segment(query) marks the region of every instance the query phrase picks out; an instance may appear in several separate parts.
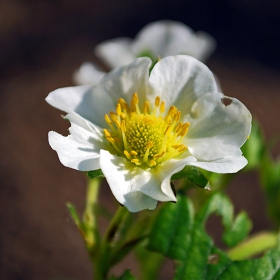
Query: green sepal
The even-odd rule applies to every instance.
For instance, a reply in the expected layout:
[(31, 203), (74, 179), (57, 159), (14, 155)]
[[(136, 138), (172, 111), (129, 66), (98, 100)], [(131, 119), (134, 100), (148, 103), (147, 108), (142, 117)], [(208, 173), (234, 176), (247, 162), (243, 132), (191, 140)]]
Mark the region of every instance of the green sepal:
[(149, 49), (145, 49), (141, 51), (137, 56), (138, 57), (146, 57), (150, 58), (153, 62), (157, 59), (156, 58), (152, 51), (149, 50)]
[(88, 178), (93, 179), (97, 177), (104, 177), (104, 175), (101, 169), (97, 169), (99, 170), (88, 171), (87, 174)]
[(76, 225), (79, 229), (81, 232), (82, 228), (82, 221), (81, 221), (77, 212), (73, 204), (72, 204), (68, 202), (67, 204), (66, 204), (72, 218)]
[(191, 185), (194, 185), (203, 188), (207, 190), (210, 190), (210, 185), (205, 177), (200, 171), (197, 167), (187, 165), (186, 167), (179, 172), (175, 174), (171, 177), (171, 180), (178, 180), (183, 178), (187, 178)]
[(153, 52), (148, 49), (145, 49), (141, 51), (137, 56), (138, 57), (147, 57), (151, 59), (152, 61), (152, 62), (149, 72), (151, 72), (154, 67), (159, 60), (161, 59), (160, 57), (156, 57), (153, 53)]

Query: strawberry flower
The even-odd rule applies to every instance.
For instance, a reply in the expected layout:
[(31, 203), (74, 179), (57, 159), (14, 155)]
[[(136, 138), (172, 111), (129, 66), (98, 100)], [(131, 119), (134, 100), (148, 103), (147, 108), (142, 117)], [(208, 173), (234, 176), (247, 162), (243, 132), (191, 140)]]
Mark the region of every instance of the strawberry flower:
[(81, 86), (57, 89), (49, 94), (46, 100), (49, 104), (67, 113), (65, 117), (71, 122), (70, 135), (65, 137), (53, 131), (49, 132), (49, 142), (51, 146), (57, 153), (62, 165), (82, 171), (88, 171), (101, 169), (116, 199), (130, 211), (135, 212), (145, 209), (154, 209), (159, 201), (176, 201), (170, 182), (171, 176), (181, 170), (187, 165), (195, 166), (210, 171), (220, 173), (233, 173), (243, 168), (247, 163), (240, 149), (250, 133), (251, 125), (251, 115), (247, 108), (237, 99), (227, 97), (218, 92), (216, 83), (212, 72), (202, 63), (190, 56), (184, 55), (178, 55), (161, 59), (149, 73), (152, 62), (148, 57), (138, 58), (129, 64), (115, 69), (103, 77), (98, 85), (92, 86)]
[[(124, 37), (105, 41), (99, 44), (95, 48), (95, 55), (111, 69), (130, 63), (135, 59), (142, 56), (148, 56), (155, 62), (159, 57), (161, 58), (172, 55), (182, 54), (186, 54), (194, 57), (201, 61), (205, 62), (215, 49), (216, 43), (213, 37), (202, 31), (196, 33), (186, 25), (180, 22), (167, 20), (163, 20), (161, 21), (153, 22), (145, 26), (136, 36), (134, 40)], [(81, 85), (89, 84), (93, 85), (97, 84), (105, 73), (100, 70), (93, 63), (85, 62), (81, 66), (74, 74), (74, 80), (76, 84)]]

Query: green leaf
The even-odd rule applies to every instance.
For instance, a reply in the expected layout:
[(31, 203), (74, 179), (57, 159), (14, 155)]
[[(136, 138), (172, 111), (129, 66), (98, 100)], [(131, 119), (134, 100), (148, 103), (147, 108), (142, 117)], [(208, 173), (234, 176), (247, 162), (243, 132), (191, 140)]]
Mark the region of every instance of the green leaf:
[[(273, 279), (275, 280), (280, 279), (280, 260), (279, 256), (280, 252), (280, 247), (279, 245), (274, 249), (266, 253), (264, 257), (257, 259), (241, 261), (232, 261), (228, 266), (224, 267), (224, 269), (219, 275), (211, 274), (204, 279), (211, 280), (229, 280), (233, 279), (256, 280), (269, 280)], [(278, 238), (278, 244), (280, 243)]]
[(88, 178), (93, 179), (97, 177), (104, 177), (104, 175), (101, 169), (97, 169), (99, 170), (88, 171), (87, 174)]
[(250, 170), (259, 167), (261, 163), (264, 152), (266, 148), (265, 140), (263, 132), (261, 127), (256, 119), (254, 119), (252, 123), (252, 126), (250, 135), (248, 139), (242, 147), (241, 149), (245, 157), (246, 159), (247, 157), (248, 162), (247, 167), (246, 165), (245, 170)]
[(247, 237), (252, 228), (252, 223), (246, 212), (242, 212), (237, 215), (237, 216), (230, 229), (224, 233), (223, 237), (223, 241), (229, 246), (231, 247), (236, 245)]
[(267, 155), (263, 160), (261, 166), (260, 173), (261, 181), (263, 188), (265, 194), (268, 212), (269, 215), (277, 226), (279, 226), (280, 224), (280, 202), (279, 204), (280, 198), (280, 160), (276, 161), (273, 160), (270, 155)]
[(197, 167), (191, 166), (185, 166), (185, 168), (179, 172), (175, 174), (171, 177), (171, 180), (176, 180), (184, 178), (187, 178), (193, 185), (198, 186), (205, 189), (210, 190), (210, 188), (208, 182), (208, 181), (204, 176), (199, 170)]
[(262, 258), (253, 260), (239, 261), (234, 261), (229, 258), (226, 253), (215, 247), (213, 241), (205, 231), (205, 224), (209, 216), (214, 213), (218, 213), (221, 215), (223, 224), (225, 229), (225, 238), (229, 244), (233, 244), (245, 236), (240, 232), (243, 225), (246, 233), (250, 227), (249, 219), (242, 211), (234, 221), (233, 216), (233, 208), (231, 203), (227, 197), (220, 193), (214, 194), (200, 211), (196, 217), (194, 214), (194, 209), (191, 201), (187, 198), (179, 194), (177, 204), (166, 203), (159, 212), (156, 218), (152, 228), (148, 243), (148, 249), (162, 254), (167, 257), (175, 260), (175, 280), (200, 280), (249, 279), (259, 280), (268, 279), (272, 279), (272, 275), (279, 273), (280, 265), (280, 246), (269, 252)]
[[(170, 258), (175, 259), (179, 259), (184, 257), (186, 249), (184, 246), (181, 246), (183, 239), (186, 246), (190, 240), (190, 234), (193, 226), (194, 220), (194, 210), (192, 204), (190, 203), (180, 195), (178, 195), (176, 204), (170, 203), (166, 204), (161, 210), (154, 223), (152, 228), (149, 240), (148, 248), (153, 251), (160, 253)], [(184, 239), (187, 237), (187, 240)]]

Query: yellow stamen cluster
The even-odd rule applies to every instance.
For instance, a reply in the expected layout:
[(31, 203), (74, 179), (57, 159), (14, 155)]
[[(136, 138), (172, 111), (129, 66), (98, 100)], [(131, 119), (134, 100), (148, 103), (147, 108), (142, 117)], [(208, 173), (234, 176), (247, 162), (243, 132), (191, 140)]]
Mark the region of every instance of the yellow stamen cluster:
[(116, 111), (105, 115), (105, 119), (111, 129), (104, 129), (104, 134), (107, 140), (111, 143), (115, 150), (117, 155), (122, 156), (126, 158), (133, 163), (139, 166), (144, 165), (152, 167), (168, 159), (173, 158), (186, 151), (188, 147), (181, 143), (184, 137), (187, 133), (190, 124), (188, 122), (184, 123), (180, 122), (181, 113), (175, 106), (171, 106), (165, 116), (165, 102), (160, 100), (159, 96), (155, 97), (154, 107), (152, 111), (148, 100), (144, 104), (142, 112), (139, 107), (138, 93), (134, 93), (131, 101), (130, 107), (124, 99), (120, 98), (116, 107)]

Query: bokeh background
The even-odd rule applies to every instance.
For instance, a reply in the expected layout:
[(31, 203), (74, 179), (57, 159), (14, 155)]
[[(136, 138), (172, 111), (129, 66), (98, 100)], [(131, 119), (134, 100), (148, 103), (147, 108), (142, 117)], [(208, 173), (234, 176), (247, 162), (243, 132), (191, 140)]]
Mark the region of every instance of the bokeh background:
[[(280, 78), (279, 27), (280, 2), (276, 0), (187, 0), (183, 1), (121, 0), (32, 0), (0, 0), (0, 150), (1, 154), (0, 173), (0, 279), (92, 279), (92, 269), (83, 243), (67, 211), (65, 204), (69, 201), (73, 202), (81, 213), (84, 204), (86, 184), (85, 175), (61, 166), (56, 154), (48, 145), (47, 136), (48, 131), (54, 130), (67, 136), (68, 123), (59, 118), (60, 112), (48, 105), (44, 100), (48, 93), (56, 88), (73, 85), (72, 74), (84, 61), (96, 61), (92, 51), (96, 44), (106, 39), (123, 36), (133, 37), (147, 23), (162, 19), (178, 20), (188, 25), (196, 31), (201, 30), (208, 32), (217, 40), (217, 49), (206, 64), (218, 77), (225, 94), (239, 98), (259, 120), (264, 129), (267, 139), (279, 135)], [(253, 232), (271, 228), (265, 212), (265, 203), (256, 173), (252, 172), (245, 175), (241, 173), (230, 186), (228, 192), (236, 207), (236, 211), (243, 209), (247, 210), (254, 223)], [(114, 209), (114, 198), (105, 184), (100, 197), (103, 204), (110, 209)], [(131, 255), (125, 262), (124, 266), (131, 268), (138, 274)], [(172, 279), (167, 269), (172, 269), (172, 265), (168, 265), (160, 279)], [(280, 145), (276, 144), (273, 150), (275, 156), (279, 155)], [(215, 231), (210, 226), (209, 231), (215, 235)], [(115, 269), (116, 273), (122, 271), (121, 267)]]

